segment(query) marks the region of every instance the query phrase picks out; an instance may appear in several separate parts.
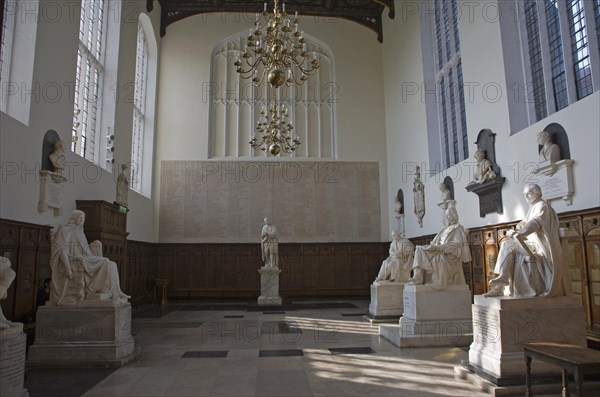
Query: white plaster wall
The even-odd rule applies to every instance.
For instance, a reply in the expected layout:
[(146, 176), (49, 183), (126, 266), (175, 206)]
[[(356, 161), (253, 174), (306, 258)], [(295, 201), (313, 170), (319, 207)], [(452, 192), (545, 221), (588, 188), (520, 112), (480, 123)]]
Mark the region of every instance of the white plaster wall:
[[(192, 16), (168, 26), (166, 35), (162, 40), (160, 67), (158, 117), (158, 135), (155, 161), (156, 177), (160, 177), (160, 162), (164, 160), (206, 160), (208, 155), (209, 102), (207, 87), (210, 82), (210, 56), (214, 46), (226, 37), (252, 27), (254, 16), (230, 13)], [(337, 152), (339, 161), (380, 161), (381, 201), (382, 215), (388, 203), (386, 155), (385, 118), (383, 95), (382, 45), (378, 43), (375, 33), (355, 23), (338, 19), (306, 16), (301, 18), (300, 25), (302, 30), (327, 44), (335, 56), (335, 73), (337, 88)], [(382, 240), (389, 240), (387, 214), (382, 216)], [(158, 219), (159, 206), (155, 200), (155, 218)], [(159, 185), (155, 183), (154, 195), (159, 196)], [(155, 221), (155, 236), (158, 236), (158, 225)]]
[[(421, 93), (407, 96), (406, 85), (415, 82), (420, 86), (423, 80), (421, 42), (419, 25), (424, 7), (417, 10), (402, 4), (395, 20), (384, 19), (385, 37), (403, 38), (398, 40), (387, 40), (384, 44), (384, 79), (393, 83), (387, 85), (385, 92), (388, 157), (389, 191), (394, 192), (399, 188), (404, 189), (406, 213), (406, 235), (410, 237), (436, 233), (441, 227), (442, 212), (436, 205), (440, 197), (438, 185), (447, 174), (453, 178), (458, 209), (463, 226), (472, 227), (522, 219), (528, 207), (522, 196), (524, 184), (534, 182), (528, 163), (537, 161), (537, 133), (549, 124), (555, 122), (561, 124), (569, 135), (571, 154), (574, 164), (575, 193), (572, 207), (553, 199), (552, 204), (558, 213), (600, 206), (600, 161), (597, 154), (600, 147), (600, 91), (591, 95), (511, 136), (508, 114), (508, 103), (511, 93), (506, 86), (496, 0), (478, 2), (461, 1), (460, 39), (464, 81), (472, 87), (471, 91), (465, 90), (466, 110), (470, 158), (444, 172), (430, 175), (426, 171), (429, 157), (426, 133), (425, 104)], [(507, 179), (502, 190), (504, 214), (490, 214), (480, 219), (478, 197), (473, 193), (468, 193), (464, 188), (472, 178), (473, 155), (478, 132), (489, 127), (496, 135), (496, 159)], [(422, 178), (426, 187), (426, 212), (423, 228), (419, 228), (413, 210), (412, 184), (415, 163), (422, 166)], [(388, 207), (389, 217), (393, 217), (393, 205)]]
[[(73, 111), (73, 90), (77, 55), (80, 8), (68, 2), (54, 2), (51, 8), (41, 8), (38, 26), (33, 78), (34, 95), (32, 99), (29, 127), (2, 113), (0, 115), (0, 162), (1, 166), (0, 211), (1, 218), (54, 226), (65, 223), (70, 212), (76, 208), (75, 200), (103, 200), (111, 202), (115, 199), (116, 176), (68, 151), (66, 155), (69, 165), (65, 173), (69, 180), (65, 185), (62, 216), (54, 216), (52, 211), (41, 213), (37, 212), (39, 194), (39, 174), (44, 133), (50, 129), (55, 130), (65, 142), (70, 142)], [(134, 81), (137, 29), (137, 16), (145, 9), (146, 1), (133, 1), (111, 2), (121, 5), (122, 9), (113, 11), (110, 17), (121, 18), (120, 48), (118, 76), (120, 88)], [(129, 199), (128, 231), (130, 240), (153, 241), (152, 228), (154, 220), (151, 199), (143, 197), (130, 190)], [(132, 121), (132, 105), (122, 90), (118, 98), (115, 125), (116, 146), (115, 159), (118, 163), (130, 162)], [(155, 8), (150, 15), (158, 38), (160, 19), (160, 6), (155, 1)], [(57, 91), (56, 86), (62, 89)]]

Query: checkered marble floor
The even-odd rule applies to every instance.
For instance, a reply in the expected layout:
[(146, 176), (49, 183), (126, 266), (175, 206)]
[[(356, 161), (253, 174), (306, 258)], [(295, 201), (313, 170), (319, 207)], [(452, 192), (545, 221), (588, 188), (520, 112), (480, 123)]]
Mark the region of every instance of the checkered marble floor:
[(29, 370), (26, 375), (26, 384), (31, 396), (75, 396), (96, 397), (119, 396), (403, 396), (488, 396), (473, 385), (455, 378), (453, 367), (467, 357), (467, 351), (457, 348), (428, 348), (400, 349), (378, 336), (378, 328), (362, 318), (370, 302), (361, 300), (328, 300), (319, 302), (294, 301), (277, 308), (265, 309), (249, 303), (184, 303), (150, 307), (134, 313), (133, 328), (136, 346), (143, 348), (139, 359), (123, 368), (111, 369), (44, 370)]

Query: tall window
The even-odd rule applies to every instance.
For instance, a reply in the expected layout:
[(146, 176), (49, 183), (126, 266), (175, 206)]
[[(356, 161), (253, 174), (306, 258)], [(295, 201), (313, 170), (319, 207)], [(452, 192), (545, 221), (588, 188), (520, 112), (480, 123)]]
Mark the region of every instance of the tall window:
[(33, 95), (25, 95), (24, 92), (34, 91), (32, 83), (39, 7), (38, 0), (4, 0), (3, 4), (2, 17), (2, 26), (0, 46), (0, 110), (25, 125), (29, 125), (29, 118), (31, 99)]
[(131, 163), (131, 174), (130, 185), (132, 189), (139, 193), (149, 197), (151, 192), (152, 161), (154, 126), (155, 92), (156, 86), (157, 44), (149, 17), (145, 14), (140, 14), (138, 26), (134, 100)]
[(120, 26), (119, 19), (113, 15), (119, 15), (120, 9), (114, 10), (109, 9), (122, 6), (119, 2), (100, 0), (82, 0), (81, 8), (79, 38), (75, 82), (74, 105), (74, 114), (71, 147), (72, 151), (87, 159), (108, 169), (112, 161), (112, 155), (114, 151), (114, 120), (115, 96), (119, 92), (116, 83), (116, 71)]
[(16, 0), (6, 0), (4, 2), (1, 37), (0, 54), (0, 83), (2, 88), (1, 93), (0, 111), (7, 112), (7, 84), (10, 80), (10, 71), (12, 48), (14, 29), (16, 14)]
[(435, 98), (427, 96), (426, 109), (431, 121), (428, 125), (428, 131), (432, 168), (441, 172), (440, 166), (445, 169), (467, 158), (468, 154), (468, 142), (462, 68), (460, 52), (459, 23), (459, 12), (456, 0), (433, 0), (432, 4), (434, 12), (433, 19), (428, 21), (423, 37), (424, 54), (433, 54), (432, 62), (424, 61), (426, 80), (435, 84)]
[(272, 88), (267, 82), (256, 88), (250, 80), (242, 79), (236, 71), (234, 63), (242, 54), (247, 35), (247, 30), (224, 40), (213, 49), (212, 62), (210, 128), (210, 157), (265, 157), (268, 153), (252, 149), (249, 142), (256, 131), (256, 124), (260, 117), (261, 110), (274, 101), (287, 106), (291, 122), (301, 144), (292, 155), (280, 154), (281, 157), (336, 158), (335, 123), (336, 86), (333, 72), (334, 68), (332, 52), (326, 45), (304, 33), (309, 54), (319, 56), (320, 68), (301, 86)]
[[(514, 94), (514, 103), (510, 103), (511, 127), (513, 133), (548, 116), (589, 95), (599, 88), (597, 83), (595, 88), (591, 77), (596, 73), (600, 73), (598, 62), (600, 53), (597, 43), (591, 48), (590, 39), (598, 42), (599, 32), (589, 27), (598, 29), (600, 0), (587, 1), (583, 0), (517, 0), (510, 6), (517, 11), (518, 29), (520, 33), (522, 56), (511, 51), (517, 38), (510, 30), (515, 28), (506, 23), (502, 32), (505, 57), (506, 62), (513, 62), (520, 57), (524, 66), (522, 81), (517, 79), (508, 85)], [(518, 108), (526, 108), (525, 112)]]

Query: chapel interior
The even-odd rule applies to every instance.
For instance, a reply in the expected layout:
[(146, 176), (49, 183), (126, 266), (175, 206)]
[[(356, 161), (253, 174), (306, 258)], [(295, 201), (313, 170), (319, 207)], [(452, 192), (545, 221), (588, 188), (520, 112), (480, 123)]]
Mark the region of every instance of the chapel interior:
[[(581, 334), (581, 349), (598, 353), (581, 378), (586, 394), (600, 391), (600, 50), (600, 0), (467, 0), (278, 1), (277, 13), (284, 13), (287, 35), (303, 38), (298, 48), (282, 43), (283, 52), (295, 50), (306, 73), (282, 63), (281, 87), (273, 87), (265, 53), (276, 52), (260, 22), (274, 16), (274, 1), (186, 0), (93, 0), (69, 1), (5, 0), (3, 6), (0, 64), (0, 252), (15, 273), (8, 283), (0, 304), (7, 322), (22, 323), (21, 358), (0, 357), (0, 383), (19, 382), (19, 396), (333, 396), (344, 395), (401, 396), (524, 395), (526, 382), (522, 343), (543, 341), (545, 321), (528, 320), (526, 328), (502, 328), (502, 340), (511, 338), (520, 350), (512, 356), (521, 366), (517, 375), (495, 377), (473, 365), (473, 351), (484, 316), (476, 313), (489, 290), (501, 246), (530, 214), (524, 187), (539, 184), (543, 198), (557, 214), (562, 271), (581, 320), (576, 326), (549, 313), (557, 334)], [(84, 238), (101, 242), (100, 254), (116, 264), (121, 290), (129, 296), (125, 315), (135, 352), (117, 363), (52, 364), (52, 354), (37, 361), (32, 353), (52, 343), (52, 326), (38, 324), (54, 317), (43, 296), (45, 281), (53, 278), (57, 226), (66, 226), (74, 209), (85, 212)], [(428, 246), (447, 225), (447, 206), (454, 208), (465, 233), (461, 280), (467, 315), (443, 324), (467, 324), (468, 333), (457, 333), (460, 343), (403, 345), (402, 309), (408, 312), (406, 286), (399, 313), (374, 313), (389, 298), (376, 285), (394, 242), (393, 230), (412, 247)], [(555, 367), (552, 376), (536, 377), (537, 355), (533, 358), (535, 395), (561, 395), (561, 367)], [(277, 229), (275, 274), (266, 260), (261, 236), (268, 218)], [(551, 143), (560, 152), (560, 159), (541, 158)], [(537, 295), (533, 316), (551, 308)], [(260, 301), (275, 282), (276, 301)], [(573, 392), (579, 376), (570, 369), (566, 373)], [(61, 140), (62, 164), (54, 161)], [(495, 361), (481, 356), (482, 366)]]

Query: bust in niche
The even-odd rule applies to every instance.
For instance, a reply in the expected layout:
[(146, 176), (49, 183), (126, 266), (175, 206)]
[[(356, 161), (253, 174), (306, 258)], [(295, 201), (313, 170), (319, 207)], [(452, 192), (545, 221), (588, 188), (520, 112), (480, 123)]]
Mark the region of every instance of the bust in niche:
[(540, 132), (537, 136), (539, 146), (538, 159), (538, 163), (544, 163), (548, 161), (553, 162), (559, 161), (562, 159), (561, 155), (560, 148), (557, 144), (553, 142), (552, 137), (550, 132), (545, 130)]
[(65, 168), (65, 154), (64, 141), (59, 140), (54, 143), (53, 150), (49, 155), (48, 158), (53, 167), (54, 172), (59, 173), (57, 174), (62, 174)]

